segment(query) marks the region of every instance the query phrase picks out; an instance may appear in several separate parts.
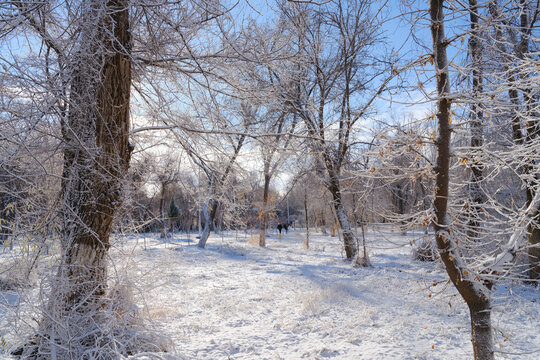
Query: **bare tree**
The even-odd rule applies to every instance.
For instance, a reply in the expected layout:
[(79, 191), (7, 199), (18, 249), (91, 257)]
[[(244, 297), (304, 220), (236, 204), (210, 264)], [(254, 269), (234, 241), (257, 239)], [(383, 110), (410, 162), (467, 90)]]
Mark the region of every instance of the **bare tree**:
[(219, 203), (217, 196), (222, 189), (223, 185), (231, 173), (245, 140), (245, 135), (241, 135), (233, 145), (233, 150), (231, 155), (226, 164), (224, 171), (220, 171), (216, 168), (212, 169), (202, 162), (199, 162), (199, 166), (204, 170), (209, 180), (209, 195), (203, 207), (203, 213), (205, 221), (205, 224), (199, 240), (198, 245), (201, 249), (205, 247), (209, 236), (212, 224), (216, 216)]
[[(371, 15), (368, 1), (358, 1), (348, 2), (336, 1), (315, 8), (304, 4), (293, 4), (283, 7), (283, 12), (298, 38), (297, 45), (300, 56), (295, 75), (297, 79), (290, 88), (284, 90), (286, 101), (303, 122), (305, 130), (311, 139), (311, 147), (319, 156), (326, 172), (325, 185), (332, 196), (332, 201), (343, 235), (344, 246), (347, 259), (353, 260), (357, 253), (355, 236), (345, 209), (340, 180), (342, 168), (350, 148), (350, 143), (358, 122), (366, 113), (373, 98), (360, 108), (354, 108), (352, 98), (357, 99), (367, 87), (377, 76), (368, 77), (359, 69), (370, 66), (374, 71), (367, 52), (376, 40), (378, 24), (378, 18)], [(385, 88), (384, 84), (378, 93)]]
[(439, 253), (451, 280), (469, 307), (471, 320), (472, 338), (475, 359), (482, 360), (494, 359), (491, 322), (491, 300), (490, 293), (492, 285), (489, 281), (478, 281), (471, 277), (467, 272), (465, 264), (456, 242), (456, 238), (452, 232), (448, 212), (448, 200), (450, 193), (450, 166), (451, 152), (450, 148), (451, 138), (450, 113), (451, 113), (450, 82), (447, 57), (444, 16), (444, 0), (430, 0), (430, 8), (431, 30), (433, 46), (433, 52), (436, 74), (437, 98), (438, 137), (436, 142), (437, 152), (436, 169), (436, 186), (434, 206), (435, 210), (435, 218), (433, 222), (433, 226)]

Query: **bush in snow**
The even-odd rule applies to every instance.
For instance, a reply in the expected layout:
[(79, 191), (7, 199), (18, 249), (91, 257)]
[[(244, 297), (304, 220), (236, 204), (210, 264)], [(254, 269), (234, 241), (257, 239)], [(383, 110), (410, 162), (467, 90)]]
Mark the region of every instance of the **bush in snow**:
[(428, 239), (424, 238), (418, 242), (413, 245), (412, 254), (414, 260), (425, 261), (436, 261), (438, 258), (438, 253), (432, 241)]

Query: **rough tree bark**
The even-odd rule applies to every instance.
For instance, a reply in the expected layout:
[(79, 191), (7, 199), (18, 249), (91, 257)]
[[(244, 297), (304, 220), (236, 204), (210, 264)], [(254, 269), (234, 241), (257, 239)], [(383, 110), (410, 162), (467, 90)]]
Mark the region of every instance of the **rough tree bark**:
[(127, 172), (133, 147), (129, 144), (129, 109), (131, 78), (131, 63), (128, 52), (131, 43), (127, 0), (111, 0), (107, 2), (96, 0), (89, 3), (86, 26), (82, 30), (80, 49), (74, 60), (75, 65), (71, 90), (69, 115), (61, 127), (65, 146), (62, 190), (63, 202), (62, 206), (63, 224), (62, 259), (58, 275), (63, 285), (54, 293), (68, 309), (76, 305), (83, 310), (85, 305), (98, 304), (106, 289), (106, 254), (110, 246), (109, 240), (114, 214), (121, 201), (122, 181)]
[(446, 51), (447, 45), (444, 30), (443, 0), (430, 0), (431, 32), (432, 36), (436, 75), (438, 99), (437, 106), (438, 129), (439, 133), (436, 143), (437, 152), (436, 169), (436, 186), (434, 206), (435, 210), (435, 217), (433, 224), (437, 244), (441, 258), (451, 280), (469, 307), (471, 319), (472, 341), (475, 360), (489, 360), (494, 359), (490, 316), (491, 312), (491, 302), (490, 298), (491, 284), (479, 282), (465, 270), (459, 249), (451, 231), (448, 213), (449, 177), (451, 128), (450, 123), (450, 111), (451, 103), (448, 97), (450, 92), (448, 65)]
[(129, 108), (131, 83), (130, 36), (128, 0), (92, 0), (84, 4), (77, 52), (72, 57), (72, 73), (68, 116), (62, 120), (61, 126), (64, 150), (61, 215), (62, 223), (61, 258), (50, 295), (49, 306), (41, 323), (40, 335), (14, 353), (29, 359), (42, 358), (41, 347), (46, 346), (52, 358), (69, 358), (77, 347), (99, 347), (98, 341), (101, 324), (97, 317), (107, 302), (107, 258), (114, 214), (121, 201), (123, 179), (127, 172), (133, 147), (129, 144)]

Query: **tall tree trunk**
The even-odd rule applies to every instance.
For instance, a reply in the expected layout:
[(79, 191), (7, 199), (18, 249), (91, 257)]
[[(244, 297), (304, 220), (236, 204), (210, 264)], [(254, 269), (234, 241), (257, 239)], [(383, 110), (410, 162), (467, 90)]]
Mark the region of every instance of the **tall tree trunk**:
[[(202, 211), (204, 218), (205, 222), (204, 227), (202, 232), (198, 243), (198, 247), (203, 248), (205, 247), (208, 238), (210, 233), (210, 225), (212, 221), (212, 218), (210, 214), (214, 213), (212, 211), (209, 215), (208, 210), (208, 206), (210, 202), (212, 205), (212, 210), (217, 207), (217, 202), (211, 199), (209, 199), (204, 205)], [(215, 212), (214, 215), (215, 217)]]
[[(205, 248), (208, 239), (217, 213), (218, 205), (219, 205), (218, 201), (213, 199), (209, 199), (203, 207), (203, 214), (205, 222), (204, 227), (202, 232), (198, 243), (198, 247)], [(210, 212), (208, 212), (208, 207), (210, 207)]]
[[(533, 221), (528, 227), (529, 235), (529, 247), (528, 251), (529, 263), (529, 278), (532, 280), (540, 280), (540, 209), (534, 208)], [(537, 106), (533, 93), (533, 91), (530, 86), (522, 90), (524, 100), (525, 100), (527, 122), (526, 126), (527, 132), (526, 145), (533, 146), (533, 142), (539, 135), (539, 125), (538, 114), (536, 110)], [(520, 0), (520, 35), (521, 37), (518, 49), (518, 58), (523, 61), (529, 52), (530, 31), (532, 30), (529, 23), (529, 13), (528, 9), (529, 3), (527, 0)], [(531, 204), (538, 190), (538, 185), (540, 181), (538, 174), (533, 171), (538, 160), (531, 158), (527, 159), (526, 174), (530, 179), (527, 183), (527, 207)], [(526, 79), (531, 76), (528, 74), (522, 74), (521, 78)]]
[(406, 204), (404, 184), (402, 182), (398, 182), (396, 185), (396, 194), (394, 195), (396, 199), (397, 205), (397, 211), (400, 216), (401, 220), (399, 221), (399, 225), (400, 231), (402, 235), (406, 235), (407, 232), (406, 227), (407, 223), (406, 222), (403, 218), (406, 212), (406, 208), (405, 210)]
[[(215, 208), (217, 211), (217, 202), (211, 198), (208, 198), (203, 206), (202, 210), (202, 214), (204, 218), (204, 226), (202, 232), (201, 232), (199, 241), (197, 245), (200, 248), (205, 248), (206, 243), (210, 233), (210, 225), (213, 220), (213, 216), (215, 216)], [(210, 190), (209, 188), (210, 193), (213, 193), (214, 185), (214, 178), (212, 178), (210, 184)], [(211, 212), (208, 214), (208, 210), (209, 204), (211, 207)]]
[(107, 253), (109, 249), (114, 214), (122, 199), (122, 183), (128, 169), (133, 148), (129, 143), (129, 109), (131, 77), (129, 13), (127, 0), (93, 0), (85, 2), (80, 23), (79, 50), (73, 57), (73, 67), (68, 116), (62, 120), (61, 128), (64, 145), (64, 156), (61, 211), (62, 221), (61, 256), (55, 281), (52, 286), (48, 308), (40, 326), (40, 335), (35, 337), (30, 343), (15, 352), (27, 359), (42, 358), (41, 347), (48, 347), (45, 353), (54, 358), (83, 358), (84, 351), (105, 346), (101, 341), (110, 330), (101, 315), (103, 307), (107, 304)]
[(438, 95), (437, 109), (438, 127), (439, 134), (436, 142), (437, 154), (436, 164), (435, 217), (433, 224), (437, 244), (441, 258), (451, 280), (469, 307), (471, 318), (471, 326), (474, 355), (475, 360), (489, 360), (494, 359), (490, 318), (491, 306), (490, 298), (491, 285), (478, 281), (463, 268), (463, 261), (456, 242), (451, 232), (448, 212), (450, 148), (451, 133), (450, 120), (450, 111), (451, 103), (448, 97), (450, 91), (448, 65), (446, 50), (447, 45), (444, 30), (443, 0), (430, 0), (431, 31), (432, 35)]
[(307, 188), (304, 188), (304, 208), (305, 216), (306, 232), (306, 236), (304, 241), (304, 245), (306, 249), (309, 249), (309, 235), (310, 237), (309, 228), (309, 222), (308, 209), (307, 192)]
[[(12, 201), (11, 197), (9, 193), (0, 191), (0, 245), (5, 245), (5, 241), (7, 241), (11, 232), (12, 225), (10, 220), (14, 218), (15, 207), (13, 207)], [(12, 208), (8, 209), (9, 205)], [(11, 243), (10, 247), (12, 247), (12, 241)]]
[[(529, 264), (529, 279), (534, 281), (540, 279), (540, 214), (539, 209), (534, 209), (534, 220), (528, 228), (529, 236), (529, 248), (528, 252)], [(527, 190), (527, 206), (530, 205), (535, 194), (533, 189), (529, 188)]]
[(160, 206), (160, 221), (161, 227), (160, 238), (164, 240), (167, 236), (167, 225), (165, 207), (165, 201), (167, 182), (162, 180), (161, 184), (160, 201), (159, 208)]
[(483, 110), (479, 97), (483, 90), (482, 67), (482, 49), (480, 41), (479, 18), (477, 0), (469, 0), (469, 7), (471, 34), (469, 40), (469, 45), (472, 61), (472, 86), (473, 100), (471, 118), (471, 137), (470, 141), (471, 149), (471, 172), (468, 193), (470, 201), (470, 215), (468, 235), (473, 238), (479, 238), (480, 216), (481, 208), (484, 201), (484, 197), (481, 188), (481, 183), (483, 180), (483, 166), (478, 159), (483, 145)]
[(357, 251), (356, 240), (347, 215), (345, 209), (342, 198), (339, 181), (336, 176), (331, 175), (329, 181), (328, 188), (332, 196), (333, 204), (338, 222), (342, 231), (343, 237), (344, 247), (347, 259), (351, 260), (355, 258)]
[(131, 46), (127, 0), (111, 0), (107, 2), (95, 0), (89, 2), (81, 37), (80, 50), (74, 61), (75, 66), (71, 88), (69, 114), (62, 126), (62, 133), (65, 146), (62, 185), (63, 202), (62, 207), (63, 222), (62, 257), (58, 275), (59, 287), (55, 289), (56, 302), (61, 301), (63, 310), (75, 308), (81, 311), (100, 302), (107, 286), (107, 275), (106, 255), (110, 245), (109, 239), (115, 212), (122, 199), (122, 182), (127, 172), (133, 147), (129, 144), (129, 107), (131, 80), (131, 63), (128, 51)]
[(269, 188), (271, 176), (265, 171), (264, 179), (263, 198), (261, 213), (260, 229), (259, 236), (259, 246), (263, 247), (266, 246), (266, 231), (268, 219), (268, 212)]

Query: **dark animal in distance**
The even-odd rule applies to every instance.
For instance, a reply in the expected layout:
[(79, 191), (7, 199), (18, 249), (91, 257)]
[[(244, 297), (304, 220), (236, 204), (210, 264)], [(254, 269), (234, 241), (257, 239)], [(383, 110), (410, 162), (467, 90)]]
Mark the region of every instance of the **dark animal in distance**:
[(279, 223), (277, 226), (277, 228), (280, 234), (281, 234), (282, 230), (285, 230), (286, 234), (288, 232), (288, 228), (289, 224), (287, 223)]

